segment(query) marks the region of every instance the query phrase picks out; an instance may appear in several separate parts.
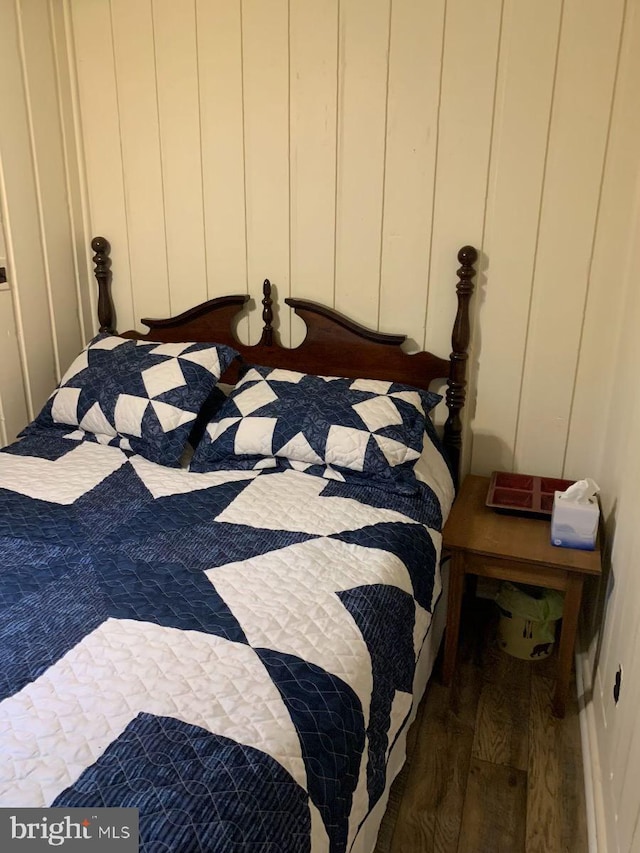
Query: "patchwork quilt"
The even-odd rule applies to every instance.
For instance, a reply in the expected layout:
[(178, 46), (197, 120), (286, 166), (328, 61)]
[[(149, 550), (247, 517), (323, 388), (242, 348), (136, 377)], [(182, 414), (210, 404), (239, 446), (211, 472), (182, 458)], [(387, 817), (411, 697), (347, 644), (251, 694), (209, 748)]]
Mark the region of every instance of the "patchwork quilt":
[(387, 758), (411, 711), (414, 671), (441, 589), (438, 569), (441, 526), (448, 502), (439, 488), (424, 483), (416, 495), (402, 496), (360, 484), (340, 483), (290, 469), (216, 471), (202, 474), (162, 466), (125, 450), (44, 432), (33, 434), (0, 452), (0, 806), (126, 806), (140, 809), (141, 850), (150, 851), (345, 851), (351, 848), (366, 818), (385, 791)]

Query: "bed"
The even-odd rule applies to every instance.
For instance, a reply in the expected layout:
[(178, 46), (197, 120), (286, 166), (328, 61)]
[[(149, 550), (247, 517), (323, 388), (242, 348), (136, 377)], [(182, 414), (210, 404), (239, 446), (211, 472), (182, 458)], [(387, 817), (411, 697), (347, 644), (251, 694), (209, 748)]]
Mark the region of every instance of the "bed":
[[(458, 474), (475, 250), (467, 245), (458, 254), (457, 307), (450, 360), (425, 352), (408, 355), (400, 349), (405, 337), (373, 332), (321, 305), (298, 299), (284, 300), (307, 324), (306, 340), (295, 350), (277, 343), (270, 283), (264, 281), (261, 342), (253, 347), (238, 343), (232, 328), (249, 297), (222, 296), (167, 320), (144, 320), (150, 331), (115, 334), (108, 241), (93, 239), (100, 332), (72, 364), (38, 417), (15, 443), (0, 451), (0, 807), (138, 808), (141, 850), (149, 851), (372, 851), (391, 785), (404, 760), (406, 733), (428, 680), (444, 627), (445, 574), (440, 571), (440, 531), (452, 502)], [(446, 378), (448, 415), (440, 441), (428, 415), (438, 399), (428, 388), (439, 378)]]

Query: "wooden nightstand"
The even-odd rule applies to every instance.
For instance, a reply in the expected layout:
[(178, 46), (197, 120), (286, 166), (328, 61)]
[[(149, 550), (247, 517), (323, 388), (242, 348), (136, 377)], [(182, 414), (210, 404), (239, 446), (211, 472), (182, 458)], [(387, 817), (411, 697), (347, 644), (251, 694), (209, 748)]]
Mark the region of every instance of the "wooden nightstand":
[(469, 476), (464, 481), (443, 531), (443, 551), (451, 554), (447, 623), (442, 681), (446, 685), (450, 685), (455, 666), (465, 574), (471, 574), (554, 589), (564, 592), (565, 598), (561, 632), (558, 650), (557, 677), (553, 711), (556, 716), (564, 716), (569, 684), (578, 618), (585, 575), (598, 575), (601, 571), (601, 551), (584, 551), (552, 546), (550, 542), (550, 526), (549, 521), (499, 514), (486, 507), (485, 503), (489, 482), (487, 477)]

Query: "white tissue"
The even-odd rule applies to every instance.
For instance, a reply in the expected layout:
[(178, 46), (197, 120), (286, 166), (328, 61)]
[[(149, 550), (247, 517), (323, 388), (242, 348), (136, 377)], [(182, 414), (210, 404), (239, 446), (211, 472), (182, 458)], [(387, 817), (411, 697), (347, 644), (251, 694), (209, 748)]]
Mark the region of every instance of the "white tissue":
[(590, 479), (583, 479), (575, 483), (564, 492), (555, 491), (551, 522), (551, 541), (553, 545), (557, 546), (587, 550), (594, 550), (597, 536), (599, 516), (599, 505), (595, 495), (600, 491), (597, 483)]
[(587, 478), (576, 482), (563, 492), (558, 493), (558, 499), (563, 500), (568, 500), (580, 503), (587, 503), (591, 501), (600, 490), (599, 486), (594, 480)]

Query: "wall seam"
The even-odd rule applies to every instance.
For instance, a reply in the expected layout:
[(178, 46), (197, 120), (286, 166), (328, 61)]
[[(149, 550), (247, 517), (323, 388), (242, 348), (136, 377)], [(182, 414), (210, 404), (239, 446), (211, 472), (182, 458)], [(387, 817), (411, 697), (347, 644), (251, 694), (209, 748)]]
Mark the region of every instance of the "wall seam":
[(425, 305), (423, 324), (422, 349), (427, 349), (427, 319), (429, 312), (429, 300), (431, 292), (431, 279), (433, 272), (433, 246), (437, 191), (437, 177), (440, 137), (440, 122), (442, 98), (442, 88), (446, 37), (448, 2), (444, 0), (440, 62), (440, 69), (438, 89), (438, 96), (436, 110), (436, 127), (433, 166), (433, 190), (431, 204), (430, 232), (428, 239), (428, 272), (426, 284)]
[(113, 7), (112, 0), (109, 0), (109, 14), (111, 29), (112, 55), (114, 72), (114, 87), (116, 99), (116, 107), (118, 123), (118, 130), (120, 157), (122, 166), (123, 202), (125, 221), (125, 228), (127, 235), (127, 259), (129, 271), (130, 293), (133, 321), (135, 326), (138, 322), (138, 317), (134, 292), (134, 285), (132, 273), (129, 222), (129, 214), (127, 200), (126, 183), (126, 179), (124, 167), (124, 156), (120, 107), (120, 99), (117, 70), (117, 65), (115, 47), (115, 36), (113, 16)]
[(151, 16), (151, 31), (153, 58), (154, 82), (156, 113), (158, 132), (158, 147), (160, 171), (160, 188), (162, 200), (163, 228), (164, 232), (165, 262), (167, 274), (167, 292), (169, 316), (172, 316), (172, 304), (171, 281), (169, 259), (169, 242), (167, 238), (167, 214), (164, 174), (165, 170), (164, 155), (164, 150), (162, 142), (162, 124), (160, 107), (157, 60), (156, 35), (154, 0), (149, 0)]
[(570, 437), (580, 361), (580, 356), (582, 349), (587, 309), (589, 298), (593, 265), (602, 200), (610, 144), (613, 115), (618, 86), (625, 20), (626, 20), (627, 0), (623, 0), (616, 62), (611, 95), (605, 143), (603, 153), (595, 215), (591, 238), (590, 254), (587, 271), (587, 279), (582, 309), (583, 308), (578, 341), (576, 362), (570, 400), (568, 423), (562, 460), (562, 472), (560, 476), (564, 476)]
[[(248, 230), (247, 197), (246, 126), (245, 93), (244, 37), (244, 0), (239, 0), (240, 22), (240, 55), (241, 89), (242, 127), (243, 185), (244, 217), (245, 263), (246, 293), (250, 295), (249, 278), (249, 249)], [(249, 311), (246, 312), (247, 322), (247, 338), (249, 345), (251, 342), (251, 315)]]
[(389, 0), (387, 47), (386, 89), (385, 98), (384, 133), (382, 166), (382, 187), (380, 233), (379, 265), (378, 280), (378, 298), (376, 328), (380, 330), (382, 289), (382, 272), (384, 249), (384, 236), (386, 193), (387, 161), (388, 133), (389, 91), (391, 56), (391, 40), (392, 28), (393, 0)]
[[(470, 321), (471, 337), (468, 352), (466, 397), (465, 401), (466, 415), (463, 427), (463, 445), (466, 461), (471, 467), (473, 456), (473, 447), (474, 435), (471, 425), (475, 416), (477, 395), (477, 372), (473, 371), (476, 355), (476, 342), (478, 338), (479, 315), (478, 304), (478, 295), (470, 304)], [(484, 190), (484, 200), (480, 241), (478, 249), (478, 268), (484, 255), (484, 247), (487, 224), (487, 216), (489, 204), (490, 181), (496, 119), (500, 62), (502, 52), (505, 0), (501, 0), (500, 16), (498, 26), (498, 39), (496, 47), (496, 56), (491, 120), (489, 130), (489, 143)], [(469, 398), (472, 391), (473, 397)]]
[(338, 0), (337, 5), (336, 59), (336, 99), (335, 122), (335, 153), (334, 214), (333, 269), (333, 289), (332, 308), (336, 307), (337, 281), (337, 271), (338, 267), (337, 260), (338, 232), (338, 206), (340, 162), (339, 158), (340, 148), (339, 144), (340, 138), (341, 123), (340, 119), (341, 115), (340, 103), (341, 87), (341, 33), (342, 11), (341, 0)]
[[(63, 10), (71, 95), (71, 107), (76, 149), (76, 154), (81, 211), (82, 228), (87, 247), (91, 238), (91, 216), (86, 169), (86, 160), (84, 153), (82, 122), (79, 100), (75, 47), (70, 0), (63, 0)], [(96, 325), (97, 309), (97, 302), (95, 288), (91, 287), (88, 291), (89, 305), (91, 310), (93, 329)], [(93, 274), (90, 261), (90, 255), (83, 246), (83, 255), (86, 267), (87, 283), (91, 282)], [(80, 306), (83, 316), (84, 342), (88, 341), (81, 296)], [(73, 240), (76, 253), (79, 251), (74, 228)], [(78, 275), (80, 268), (78, 263)]]
[(198, 110), (198, 131), (200, 146), (200, 194), (202, 210), (204, 262), (205, 268), (205, 294), (207, 299), (211, 298), (209, 286), (209, 270), (206, 208), (204, 186), (205, 188), (205, 175), (203, 150), (202, 107), (200, 51), (200, 34), (198, 12), (198, 0), (194, 0), (195, 41), (196, 59), (197, 90)]
[(528, 307), (519, 391), (516, 409), (516, 423), (513, 444), (511, 470), (516, 467), (516, 460), (520, 419), (525, 378), (527, 354), (537, 267), (537, 260), (540, 236), (547, 170), (556, 94), (556, 87), (563, 27), (565, 2), (562, 0), (560, 10), (555, 63), (554, 68), (551, 98), (543, 164), (538, 214), (536, 228)]
[(29, 141), (34, 180), (43, 265), (49, 317), (51, 342), (53, 350), (55, 383), (60, 380), (60, 363), (54, 305), (53, 300), (48, 248), (46, 234), (40, 175), (39, 169), (28, 72), (27, 68), (23, 26), (21, 12), (20, 2), (17, 0), (15, 5), (19, 47), (26, 110), (29, 133)]
[[(291, 144), (291, 0), (287, 0), (287, 45), (288, 49), (287, 60), (287, 96), (288, 118), (287, 126), (288, 128), (288, 181), (288, 296), (292, 297), (292, 221), (292, 195)], [(289, 329), (289, 347), (292, 347), (292, 317), (290, 316)], [(294, 313), (288, 308), (290, 315)]]
[(60, 125), (60, 133), (63, 156), (63, 162), (67, 208), (67, 214), (72, 247), (72, 259), (75, 281), (75, 288), (77, 304), (77, 317), (80, 335), (83, 342), (86, 337), (86, 332), (82, 308), (79, 267), (78, 263), (74, 216), (73, 211), (69, 161), (68, 142), (66, 133), (62, 103), (62, 86), (60, 77), (59, 66), (62, 59), (58, 42), (55, 33), (55, 25), (53, 5), (53, 0), (48, 0), (49, 23), (54, 61), (54, 69), (58, 102), (58, 113)]

